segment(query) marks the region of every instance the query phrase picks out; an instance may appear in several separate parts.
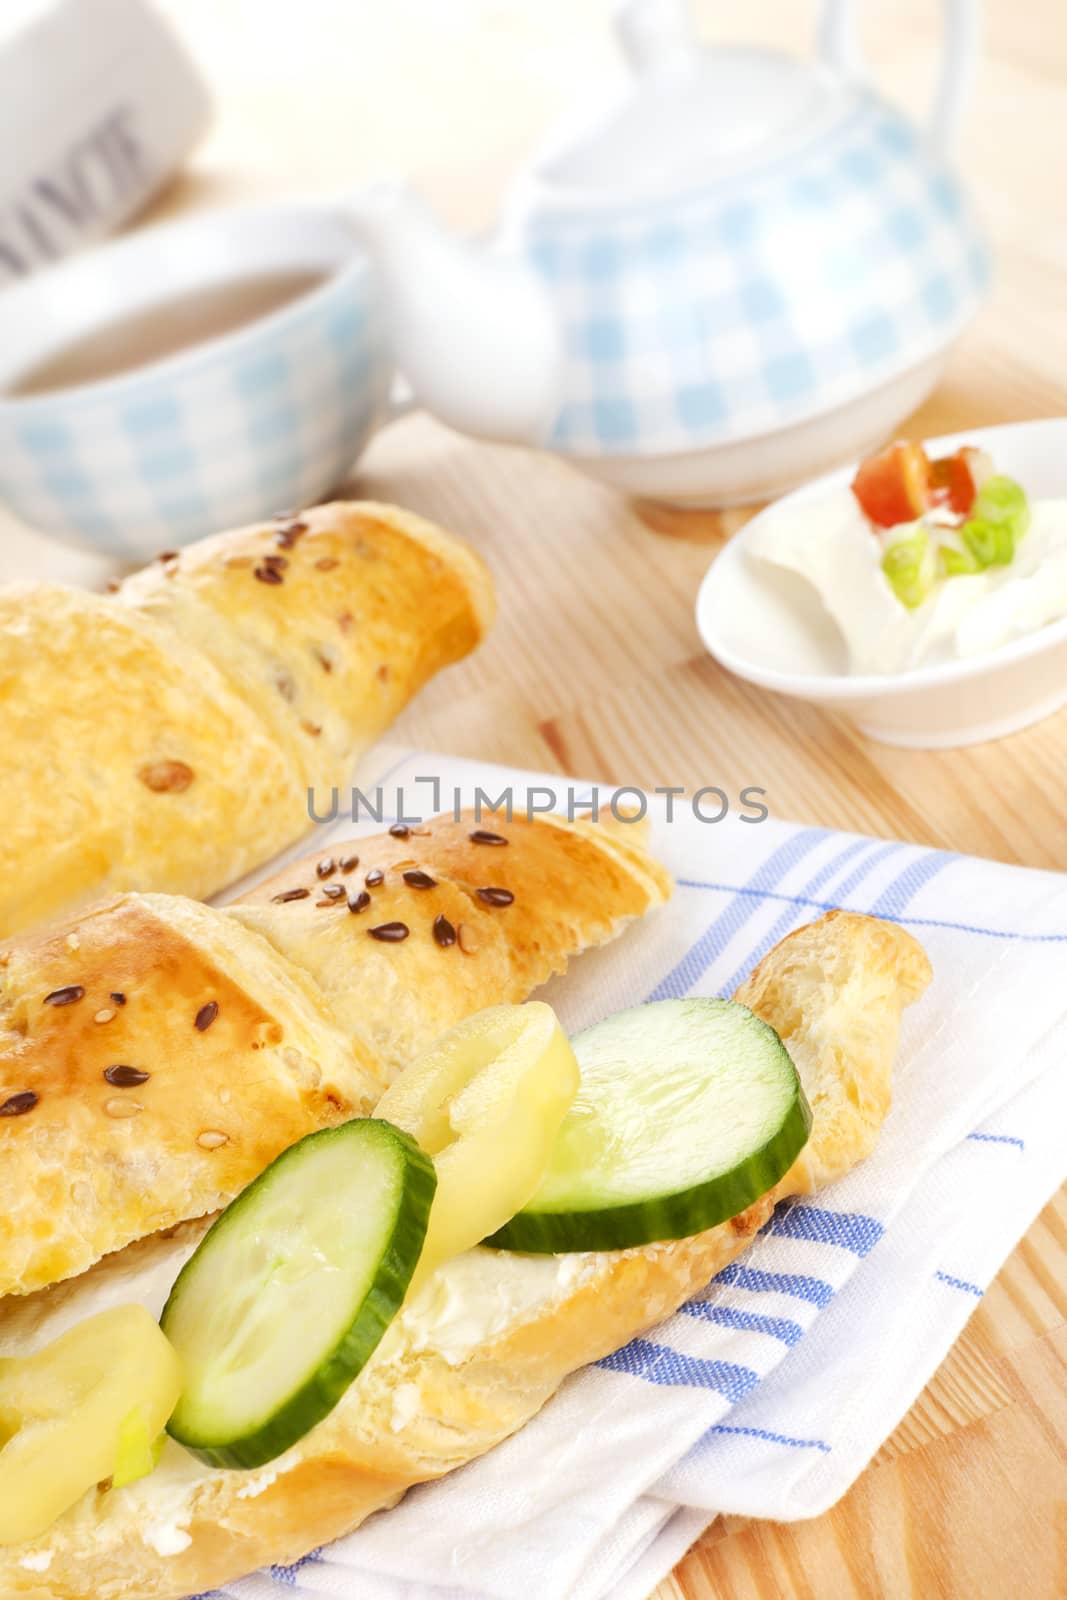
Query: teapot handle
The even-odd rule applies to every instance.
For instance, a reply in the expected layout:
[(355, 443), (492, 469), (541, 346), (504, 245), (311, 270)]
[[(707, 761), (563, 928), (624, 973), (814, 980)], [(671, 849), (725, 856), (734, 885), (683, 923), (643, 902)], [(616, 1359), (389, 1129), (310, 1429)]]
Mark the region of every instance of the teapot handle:
[[(945, 34), (942, 51), (942, 63), (926, 127), (927, 138), (936, 150), (944, 154), (949, 153), (970, 85), (978, 47), (980, 0), (942, 0)], [(824, 0), (818, 27), (819, 53), (825, 64), (849, 79), (865, 81), (869, 74), (857, 34), (855, 0)]]

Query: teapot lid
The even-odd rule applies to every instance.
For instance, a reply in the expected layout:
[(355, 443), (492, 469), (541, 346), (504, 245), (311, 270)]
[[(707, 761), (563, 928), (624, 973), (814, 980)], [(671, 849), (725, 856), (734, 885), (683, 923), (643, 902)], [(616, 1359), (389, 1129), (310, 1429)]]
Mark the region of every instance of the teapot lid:
[(803, 143), (838, 120), (852, 92), (839, 75), (824, 66), (802, 62), (783, 52), (747, 47), (704, 48), (692, 33), (685, 0), (623, 0), (616, 13), (616, 30), (633, 76), (609, 110), (558, 136), (536, 165), (537, 178), (554, 186), (623, 194), (642, 193), (690, 180), (734, 174)]

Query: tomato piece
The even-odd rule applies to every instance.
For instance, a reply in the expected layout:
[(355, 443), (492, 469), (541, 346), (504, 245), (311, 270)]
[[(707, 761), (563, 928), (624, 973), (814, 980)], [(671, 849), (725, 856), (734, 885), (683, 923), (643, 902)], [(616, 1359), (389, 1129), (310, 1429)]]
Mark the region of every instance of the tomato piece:
[(876, 526), (885, 528), (915, 521), (930, 505), (929, 463), (922, 445), (898, 440), (884, 450), (862, 462), (851, 484), (852, 491), (865, 514)]
[(965, 446), (956, 451), (953, 455), (935, 460), (930, 465), (930, 485), (934, 503), (945, 506), (960, 517), (966, 517), (970, 511), (979, 488), (992, 471), (992, 463), (987, 453), (975, 447)]

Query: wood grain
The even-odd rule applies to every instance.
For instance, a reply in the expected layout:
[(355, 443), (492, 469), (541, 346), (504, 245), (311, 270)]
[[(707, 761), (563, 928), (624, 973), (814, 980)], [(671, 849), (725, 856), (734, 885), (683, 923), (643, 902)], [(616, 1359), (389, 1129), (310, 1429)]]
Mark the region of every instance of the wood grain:
[[(692, 619), (695, 590), (719, 543), (739, 526), (744, 513), (685, 515), (626, 504), (551, 459), (467, 442), (418, 417), (390, 429), (375, 442), (355, 480), (357, 490), (402, 501), (466, 533), (491, 561), (501, 594), (501, 621), (482, 652), (436, 681), (404, 718), (395, 736), (427, 747), (617, 782), (763, 785), (774, 814), (1067, 870), (1067, 818), (1061, 797), (1067, 754), (1067, 712), (1001, 743), (958, 752), (900, 752), (868, 743), (845, 723), (731, 680), (702, 652)], [(492, 216), (507, 178), (552, 115), (615, 59), (606, 29), (610, 0), (542, 0), (538, 6), (489, 0), (391, 0), (389, 7), (307, 0), (298, 9), (276, 0), (157, 0), (200, 56), (220, 95), (217, 128), (194, 167), (158, 206), (155, 215), (268, 194), (336, 190), (385, 170), (407, 172), (452, 222), (482, 227)], [(941, 1369), (849, 1494), (827, 1516), (791, 1526), (719, 1520), (656, 1593), (664, 1600), (1064, 1600), (1067, 1581), (1067, 1190), (1049, 1205), (1008, 1261)], [(986, 309), (958, 346), (942, 385), (910, 426), (921, 435), (1067, 411), (1067, 323), (1062, 304), (1067, 257), (1067, 189), (1060, 172), (1067, 128), (1067, 33), (1059, 0), (986, 0), (985, 52), (959, 153), (996, 251), (997, 277)], [(931, 90), (940, 7), (931, 0), (874, 1), (861, 9), (867, 52), (888, 92), (919, 114)], [(698, 0), (695, 13), (706, 35), (808, 49), (816, 0), (770, 0), (734, 7)], [(0, 518), (0, 576), (43, 574), (99, 583), (107, 564), (70, 555)]]

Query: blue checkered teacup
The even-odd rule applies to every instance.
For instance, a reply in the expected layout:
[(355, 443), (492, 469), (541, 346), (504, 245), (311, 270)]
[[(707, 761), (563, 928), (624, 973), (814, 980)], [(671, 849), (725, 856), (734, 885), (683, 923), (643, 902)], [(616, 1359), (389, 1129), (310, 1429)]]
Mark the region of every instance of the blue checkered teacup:
[(326, 207), (289, 207), (216, 213), (140, 232), (74, 258), (0, 294), (0, 498), (26, 523), (63, 539), (136, 561), (197, 537), (319, 499), (341, 483), (386, 407), (392, 372), (383, 341), (374, 276), (342, 213)]

